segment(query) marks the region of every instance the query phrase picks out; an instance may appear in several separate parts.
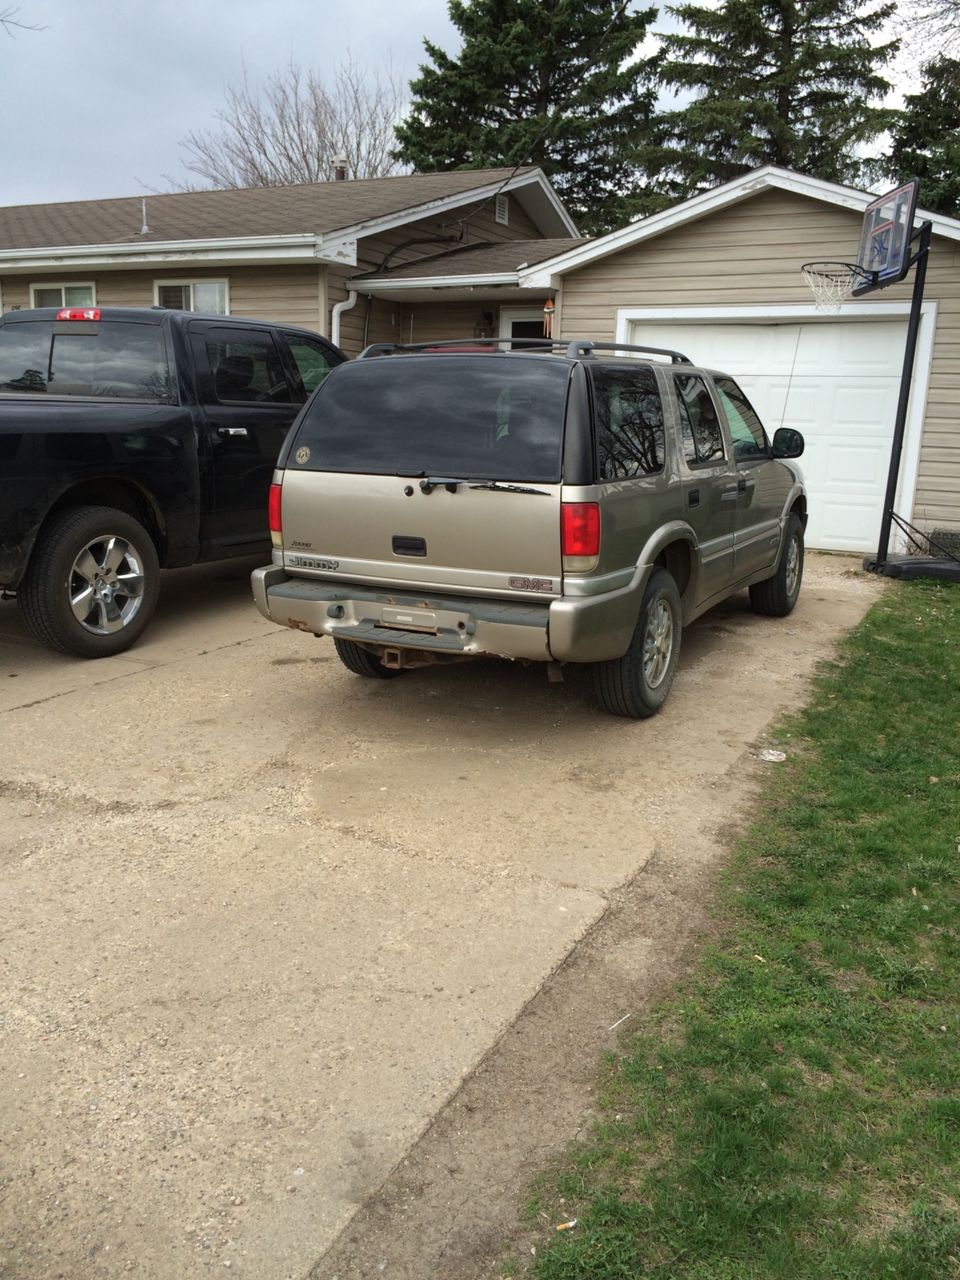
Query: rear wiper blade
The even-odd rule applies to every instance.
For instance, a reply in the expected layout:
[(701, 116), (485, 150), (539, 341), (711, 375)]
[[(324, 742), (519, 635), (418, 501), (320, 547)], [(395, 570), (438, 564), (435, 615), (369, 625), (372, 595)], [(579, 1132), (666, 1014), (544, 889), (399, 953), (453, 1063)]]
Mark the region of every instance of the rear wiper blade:
[(547, 491), (531, 487), (512, 484), (506, 484), (491, 480), (486, 481), (474, 481), (468, 483), (468, 488), (480, 490), (491, 490), (543, 496), (550, 496)]

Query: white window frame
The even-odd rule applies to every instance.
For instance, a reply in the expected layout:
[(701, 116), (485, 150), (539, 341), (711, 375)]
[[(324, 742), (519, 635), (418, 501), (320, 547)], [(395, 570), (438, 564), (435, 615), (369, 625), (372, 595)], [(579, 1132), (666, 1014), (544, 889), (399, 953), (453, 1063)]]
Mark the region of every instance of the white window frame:
[[(193, 288), (199, 284), (207, 284), (220, 285), (224, 288), (225, 306), (224, 315), (230, 315), (230, 291), (228, 278), (208, 278), (200, 277), (198, 278), (156, 279), (153, 283), (154, 297), (154, 306), (160, 306), (159, 294), (161, 287), (189, 287), (191, 291), (190, 299), (193, 303)], [(190, 312), (194, 310), (191, 305)]]
[(62, 307), (68, 305), (63, 300), (63, 291), (67, 288), (90, 288), (92, 297), (90, 303), (81, 305), (93, 306), (97, 305), (96, 281), (53, 281), (40, 281), (30, 284), (30, 307), (35, 309), (38, 305), (35, 299), (36, 290), (57, 288), (61, 288), (61, 301), (58, 305)]
[(495, 199), (495, 219), (496, 223), (505, 226), (509, 225), (509, 196), (505, 194), (498, 194)]
[(501, 307), (499, 315), (499, 337), (508, 338), (512, 336), (512, 321), (539, 321), (542, 325), (544, 318), (544, 314), (542, 305), (536, 308), (526, 307)]

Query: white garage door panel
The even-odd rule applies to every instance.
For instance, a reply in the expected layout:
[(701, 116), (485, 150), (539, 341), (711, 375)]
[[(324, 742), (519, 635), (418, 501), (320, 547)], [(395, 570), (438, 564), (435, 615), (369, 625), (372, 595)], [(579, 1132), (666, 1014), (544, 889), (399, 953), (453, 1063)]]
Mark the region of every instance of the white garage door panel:
[(781, 424), (803, 432), (807, 448), (801, 461), (809, 496), (808, 545), (815, 548), (862, 552), (877, 547), (905, 337), (905, 320), (863, 321), (756, 324), (633, 321), (630, 342), (680, 349), (697, 364), (727, 371), (743, 386), (771, 435)]

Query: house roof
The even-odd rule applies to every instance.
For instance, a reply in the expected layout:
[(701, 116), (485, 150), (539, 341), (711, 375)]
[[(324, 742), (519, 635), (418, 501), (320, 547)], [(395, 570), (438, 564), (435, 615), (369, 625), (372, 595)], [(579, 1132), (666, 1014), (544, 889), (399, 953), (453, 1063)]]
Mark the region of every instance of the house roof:
[[(414, 175), (290, 186), (181, 192), (66, 203), (0, 207), (0, 248), (7, 249), (275, 235), (327, 232), (345, 229), (393, 213), (414, 209), (425, 203), (463, 193), (510, 176), (510, 169)], [(142, 233), (144, 202), (149, 230)]]
[(375, 179), (338, 181), (294, 186), (182, 192), (101, 200), (0, 208), (0, 266), (103, 265), (156, 261), (160, 253), (224, 262), (257, 257), (274, 260), (308, 256), (355, 263), (356, 239), (510, 191), (546, 233), (576, 235), (576, 228), (543, 172), (537, 166), (408, 175)]
[[(773, 166), (766, 166), (652, 216), (630, 224), (539, 264), (533, 264), (519, 274), (522, 287), (539, 289), (556, 287), (557, 279), (568, 272), (702, 218), (768, 190), (782, 190), (862, 213), (877, 196)], [(916, 221), (931, 221), (933, 233), (960, 241), (960, 220), (918, 209)]]
[(459, 281), (483, 280), (491, 276), (509, 276), (516, 282), (520, 268), (536, 264), (555, 256), (571, 246), (587, 243), (586, 238), (547, 239), (502, 241), (459, 246), (447, 251), (403, 263), (388, 269), (354, 277), (351, 282), (354, 287), (371, 286), (383, 288), (395, 283), (409, 287), (410, 281), (427, 280), (435, 283), (442, 279), (455, 278)]

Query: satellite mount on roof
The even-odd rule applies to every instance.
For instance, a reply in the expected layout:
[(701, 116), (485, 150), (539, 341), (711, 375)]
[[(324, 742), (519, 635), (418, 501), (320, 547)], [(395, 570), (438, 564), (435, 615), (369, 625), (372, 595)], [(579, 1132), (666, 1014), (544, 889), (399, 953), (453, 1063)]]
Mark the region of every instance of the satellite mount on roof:
[[(921, 532), (894, 511), (932, 231), (930, 220), (914, 228), (920, 180), (915, 177), (870, 202), (864, 213), (857, 257), (855, 262), (810, 262), (800, 268), (813, 294), (818, 312), (837, 313), (845, 302), (902, 281), (912, 268), (916, 268), (878, 546), (877, 555), (864, 558), (864, 568), (895, 578), (948, 578), (960, 580), (960, 560)], [(915, 548), (922, 551), (932, 548), (942, 555), (889, 555), (890, 534), (894, 522)]]

